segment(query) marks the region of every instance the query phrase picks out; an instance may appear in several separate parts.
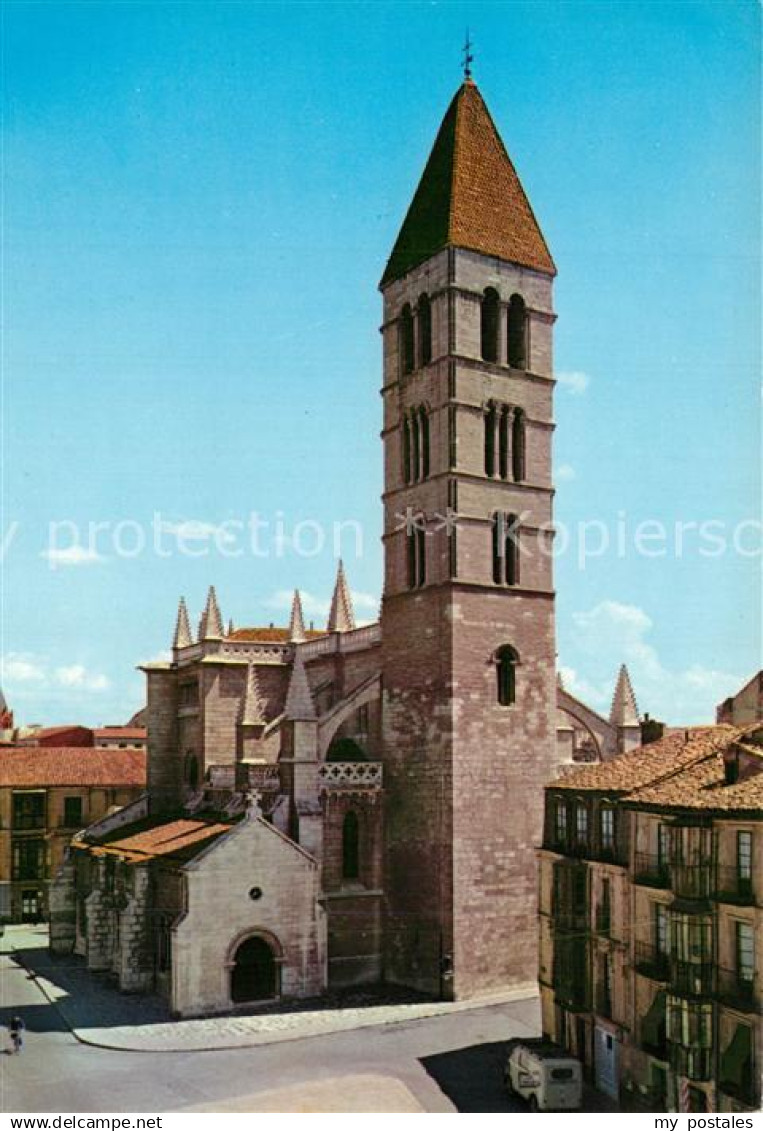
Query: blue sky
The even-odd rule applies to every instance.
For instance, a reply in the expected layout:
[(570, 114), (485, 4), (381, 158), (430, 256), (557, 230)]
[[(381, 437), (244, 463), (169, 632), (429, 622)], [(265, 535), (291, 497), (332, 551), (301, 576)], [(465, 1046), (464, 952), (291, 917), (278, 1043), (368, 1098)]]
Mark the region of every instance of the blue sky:
[[(759, 529), (742, 525), (760, 515), (760, 16), (755, 2), (379, 3), (8, 3), (4, 4), (4, 216), (3, 685), (20, 721), (120, 722), (143, 702), (136, 665), (167, 650), (180, 593), (197, 615), (210, 581), (236, 624), (285, 623), (287, 591), (299, 584), (317, 624), (325, 615), (335, 569), (331, 524), (347, 520), (363, 527), (363, 554), (348, 533), (342, 547), (361, 618), (374, 618), (381, 581), (380, 316), (378, 279), (448, 102), (460, 81), (459, 54), (467, 23), (475, 43), (475, 76), (522, 178), (557, 262), (557, 517), (572, 536), (557, 564), (559, 654), (568, 685), (606, 710), (619, 661), (628, 661), (641, 709), (676, 723), (710, 719), (715, 703), (761, 666)], [(219, 525), (255, 512), (270, 525), (259, 555), (231, 556)], [(655, 557), (635, 552), (635, 529), (654, 519), (670, 536)], [(330, 534), (321, 553), (296, 553), (294, 527), (316, 521)], [(709, 521), (727, 546), (722, 554), (691, 530), (676, 554), (674, 525)], [(580, 522), (592, 551), (606, 530), (614, 547), (580, 561)], [(174, 552), (162, 557), (152, 547), (155, 523)], [(312, 526), (301, 526), (297, 544), (313, 550)], [(286, 532), (279, 551), (270, 533), (280, 517)], [(178, 528), (194, 555), (177, 553)]]

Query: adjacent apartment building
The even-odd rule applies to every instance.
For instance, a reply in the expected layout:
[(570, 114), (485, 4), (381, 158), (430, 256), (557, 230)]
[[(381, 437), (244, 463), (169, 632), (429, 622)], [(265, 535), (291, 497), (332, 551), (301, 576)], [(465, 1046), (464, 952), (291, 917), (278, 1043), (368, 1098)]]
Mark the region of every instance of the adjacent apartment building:
[(755, 967), (763, 948), (763, 722), (742, 729), (725, 725), (681, 731), (608, 762), (572, 769), (547, 789), (543, 846), (539, 853), (540, 975), (544, 1033), (579, 1055), (596, 1087), (629, 1105), (648, 1110), (744, 1112), (759, 1109), (763, 1038), (760, 1007), (763, 982)]
[(76, 832), (138, 798), (146, 789), (146, 757), (143, 751), (72, 747), (9, 747), (0, 754), (0, 919), (13, 922), (41, 920), (47, 916), (49, 883), (60, 867), (67, 847)]

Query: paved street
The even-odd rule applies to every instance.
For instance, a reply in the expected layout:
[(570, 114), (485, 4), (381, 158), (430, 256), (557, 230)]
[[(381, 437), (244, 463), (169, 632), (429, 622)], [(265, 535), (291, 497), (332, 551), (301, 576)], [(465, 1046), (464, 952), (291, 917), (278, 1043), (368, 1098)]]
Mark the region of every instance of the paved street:
[[(5, 953), (0, 956), (0, 1003), (5, 1021), (18, 1006), (27, 1024), (25, 1048), (21, 1056), (0, 1056), (0, 1103), (4, 1112), (154, 1112), (183, 1110), (388, 1112), (409, 1111), (448, 1112), (495, 1112), (515, 1109), (503, 1093), (500, 1069), (503, 1043), (511, 1036), (537, 1034), (539, 1021), (537, 998), (297, 1039), (248, 1047), (180, 1052), (135, 1052), (94, 1047), (76, 1040), (57, 1007), (47, 1001), (37, 982), (7, 949), (17, 940), (25, 952), (45, 938), (14, 935), (13, 927), (6, 932)], [(134, 1018), (141, 1008), (159, 1009), (138, 999), (119, 998)], [(235, 1025), (234, 1018), (204, 1024)], [(157, 1012), (156, 1023), (163, 1026), (164, 1020)]]

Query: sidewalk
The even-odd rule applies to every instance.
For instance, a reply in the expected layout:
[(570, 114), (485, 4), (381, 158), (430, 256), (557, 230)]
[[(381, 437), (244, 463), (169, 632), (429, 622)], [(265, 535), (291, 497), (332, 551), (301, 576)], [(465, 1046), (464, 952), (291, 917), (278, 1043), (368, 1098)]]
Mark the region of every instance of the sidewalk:
[(512, 1002), (526, 1002), (529, 1013), (537, 1012), (537, 990), (532, 984), (509, 993), (458, 1003), (434, 1001), (382, 990), (334, 995), (318, 1001), (274, 1004), (249, 1013), (178, 1021), (172, 1020), (163, 1002), (152, 996), (120, 994), (103, 976), (88, 974), (79, 958), (51, 958), (47, 950), (47, 933), (44, 928), (7, 927), (2, 950), (27, 969), (41, 993), (54, 1005), (73, 1034), (82, 1043), (115, 1050), (142, 1052), (174, 1052), (218, 1050), (256, 1046), (369, 1027), (402, 1023)]

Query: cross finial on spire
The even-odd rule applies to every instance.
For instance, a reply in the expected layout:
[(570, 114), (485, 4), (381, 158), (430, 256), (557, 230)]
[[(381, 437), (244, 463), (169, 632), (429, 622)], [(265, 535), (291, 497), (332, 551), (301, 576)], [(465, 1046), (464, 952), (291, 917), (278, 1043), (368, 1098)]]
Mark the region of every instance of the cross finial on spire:
[(473, 44), (470, 38), (469, 30), (467, 27), (464, 45), (462, 51), (464, 57), (462, 62), (465, 80), (470, 81), (472, 76), (471, 65), (475, 58), (471, 52)]

